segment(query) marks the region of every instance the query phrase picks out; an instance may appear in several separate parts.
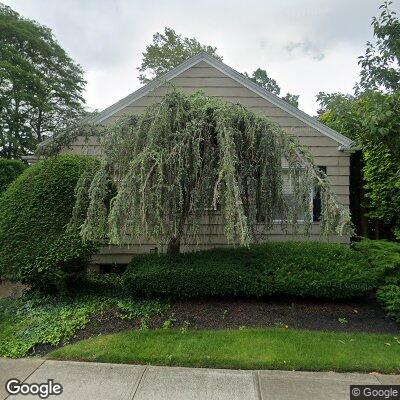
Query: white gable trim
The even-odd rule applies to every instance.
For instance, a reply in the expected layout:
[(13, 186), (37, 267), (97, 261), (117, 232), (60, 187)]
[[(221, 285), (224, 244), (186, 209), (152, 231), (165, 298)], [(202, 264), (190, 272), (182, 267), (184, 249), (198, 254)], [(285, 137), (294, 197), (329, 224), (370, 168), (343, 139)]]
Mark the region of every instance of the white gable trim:
[[(151, 82), (105, 109), (92, 119), (91, 118), (90, 123), (99, 124), (139, 99), (145, 96), (158, 87), (178, 76), (190, 68), (203, 61), (258, 95), (314, 129), (337, 142), (340, 150), (349, 150), (352, 144), (351, 140), (345, 136), (321, 123), (304, 112), (293, 106), (284, 100), (261, 87), (253, 82), (242, 74), (204, 52), (201, 52), (187, 60), (161, 77)], [(44, 141), (39, 146), (45, 145)]]

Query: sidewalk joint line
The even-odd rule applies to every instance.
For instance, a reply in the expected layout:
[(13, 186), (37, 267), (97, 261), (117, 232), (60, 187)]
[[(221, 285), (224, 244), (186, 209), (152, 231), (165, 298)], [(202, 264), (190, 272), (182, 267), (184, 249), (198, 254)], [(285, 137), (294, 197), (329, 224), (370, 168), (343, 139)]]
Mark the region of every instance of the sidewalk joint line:
[[(30, 373), (27, 377), (22, 380), (22, 382), (26, 382), (26, 380), (30, 378), (43, 364), (47, 361), (47, 359), (43, 359), (43, 361)], [(4, 400), (6, 400), (10, 398), (11, 394), (8, 394), (5, 398)]]
[(255, 389), (256, 395), (258, 400), (262, 400), (261, 387), (259, 377), (259, 371), (254, 371), (253, 375), (253, 379), (255, 384)]
[(146, 365), (139, 379), (138, 384), (137, 384), (132, 397), (130, 398), (133, 400), (135, 397), (139, 387), (148, 368), (148, 365)]

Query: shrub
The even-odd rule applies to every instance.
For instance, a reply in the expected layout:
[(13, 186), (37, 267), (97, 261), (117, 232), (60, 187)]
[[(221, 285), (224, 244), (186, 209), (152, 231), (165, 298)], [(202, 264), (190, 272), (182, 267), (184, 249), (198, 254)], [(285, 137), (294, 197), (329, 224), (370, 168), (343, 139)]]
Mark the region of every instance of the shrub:
[(9, 186), (7, 190), (0, 198), (0, 274), (10, 279), (20, 281), (43, 290), (58, 289), (64, 288), (70, 279), (80, 273), (91, 255), (95, 249), (94, 243), (83, 243), (78, 233), (66, 231), (66, 227), (70, 219), (75, 200), (74, 190), (79, 177), (85, 169), (96, 162), (92, 157), (66, 155), (45, 160), (25, 170), (21, 176)]
[(371, 266), (366, 261), (364, 255), (339, 244), (329, 244), (310, 242), (299, 243), (295, 242), (270, 243), (259, 245), (253, 245), (248, 248), (217, 249), (174, 256), (160, 255), (146, 255), (133, 258), (123, 276), (125, 286), (134, 294), (141, 296), (159, 296), (175, 298), (188, 298), (210, 296), (254, 296), (258, 297), (279, 294), (298, 296), (312, 296), (321, 298), (340, 299), (361, 296), (378, 287), (382, 280), (382, 270)]
[(379, 289), (377, 293), (377, 297), (380, 302), (386, 310), (388, 316), (395, 318), (400, 323), (400, 286), (392, 284), (390, 285), (384, 286)]
[(400, 285), (400, 244), (395, 242), (391, 242), (384, 240), (375, 240), (363, 239), (362, 241), (353, 244), (354, 249), (363, 253), (367, 258), (370, 263), (386, 272), (385, 280), (387, 284), (391, 283)]
[(0, 158), (0, 195), (5, 192), (8, 186), (25, 170), (26, 166), (22, 161), (18, 160), (13, 160)]

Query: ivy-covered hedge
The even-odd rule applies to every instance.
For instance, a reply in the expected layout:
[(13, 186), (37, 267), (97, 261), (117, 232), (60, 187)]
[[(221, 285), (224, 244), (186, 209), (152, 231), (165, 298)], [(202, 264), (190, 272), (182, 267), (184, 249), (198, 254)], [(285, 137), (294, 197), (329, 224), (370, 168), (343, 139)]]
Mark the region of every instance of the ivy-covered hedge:
[(22, 161), (18, 160), (12, 160), (8, 159), (0, 158), (0, 195), (5, 192), (8, 186), (26, 169), (26, 165)]
[(78, 178), (88, 165), (98, 161), (86, 156), (65, 155), (42, 161), (24, 171), (22, 175), (8, 187), (7, 191), (0, 197), (0, 275), (44, 290), (63, 289), (68, 283), (69, 279), (82, 272), (84, 266), (95, 249), (93, 243), (83, 243), (78, 233), (65, 231), (75, 203), (75, 196), (74, 191)]
[(363, 295), (377, 288), (383, 278), (384, 270), (371, 266), (362, 254), (342, 245), (307, 242), (291, 242), (271, 243), (233, 249), (221, 249), (170, 256), (153, 254), (135, 257), (129, 265), (123, 276), (125, 286), (136, 296), (156, 296), (176, 298), (188, 298), (212, 296), (253, 296), (258, 297), (274, 295), (312, 296), (317, 298), (344, 299)]

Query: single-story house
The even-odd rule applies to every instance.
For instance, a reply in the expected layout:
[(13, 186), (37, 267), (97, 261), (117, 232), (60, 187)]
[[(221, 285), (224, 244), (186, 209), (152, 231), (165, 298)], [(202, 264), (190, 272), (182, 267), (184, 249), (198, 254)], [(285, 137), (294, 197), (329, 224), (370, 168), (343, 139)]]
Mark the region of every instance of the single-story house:
[[(102, 111), (91, 121), (96, 124), (111, 124), (124, 113), (141, 113), (147, 105), (160, 100), (173, 85), (176, 89), (189, 93), (201, 90), (208, 96), (218, 97), (229, 102), (240, 103), (257, 113), (261, 113), (277, 123), (287, 132), (298, 137), (301, 143), (308, 147), (314, 157), (315, 163), (325, 171), (340, 202), (349, 207), (349, 184), (351, 143), (350, 139), (324, 125), (317, 120), (264, 89), (227, 65), (204, 52), (201, 52), (170, 71), (163, 76), (151, 82)], [(93, 260), (95, 264), (128, 263), (133, 253), (144, 253), (156, 250), (156, 244), (147, 241), (126, 247), (105, 246)], [(212, 220), (207, 218), (201, 228), (200, 244), (187, 243), (182, 246), (183, 251), (228, 246), (221, 221), (216, 214)], [(335, 242), (348, 243), (350, 238), (346, 236), (325, 238), (319, 235), (320, 228), (317, 215), (315, 215), (311, 233), (308, 237), (285, 233), (277, 221), (276, 227), (266, 235), (265, 240), (327, 240)], [(65, 153), (96, 155), (101, 152), (99, 140), (94, 137), (89, 140), (80, 137), (69, 146), (61, 151)], [(46, 146), (47, 140), (38, 146)], [(315, 204), (315, 213), (317, 213), (318, 204)]]

